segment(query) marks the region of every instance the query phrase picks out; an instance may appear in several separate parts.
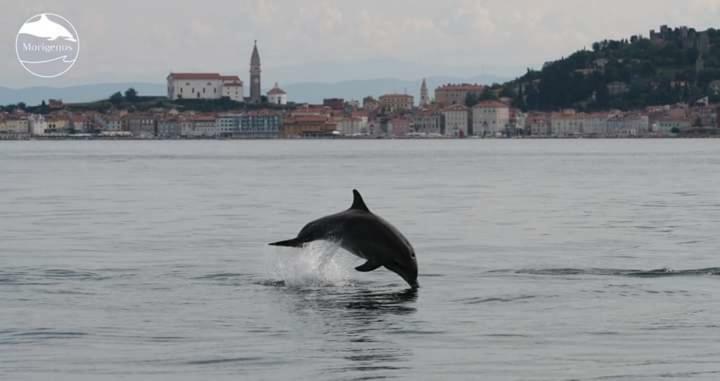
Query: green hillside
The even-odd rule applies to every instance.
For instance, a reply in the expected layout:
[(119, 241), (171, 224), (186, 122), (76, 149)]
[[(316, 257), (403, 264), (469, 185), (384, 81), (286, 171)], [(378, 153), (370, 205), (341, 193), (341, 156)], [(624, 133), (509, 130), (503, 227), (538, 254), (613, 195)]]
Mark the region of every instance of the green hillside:
[(604, 41), (593, 44), (592, 51), (586, 50), (579, 51), (566, 58), (545, 64), (541, 70), (530, 70), (523, 76), (503, 86), (506, 93), (512, 94), (516, 106), (526, 110), (556, 110), (564, 108), (576, 108), (586, 110), (609, 109), (633, 109), (653, 105), (669, 104), (679, 102), (691, 102), (706, 96), (715, 102), (720, 101), (720, 90), (713, 81), (720, 80), (720, 30), (711, 29), (701, 32), (686, 28), (664, 28), (658, 33), (654, 33), (650, 38), (635, 36), (628, 40)]

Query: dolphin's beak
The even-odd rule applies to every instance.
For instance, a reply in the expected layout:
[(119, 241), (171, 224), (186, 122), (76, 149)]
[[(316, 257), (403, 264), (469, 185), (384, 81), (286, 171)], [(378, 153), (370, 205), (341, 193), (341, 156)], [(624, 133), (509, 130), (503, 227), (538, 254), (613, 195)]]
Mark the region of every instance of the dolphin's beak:
[(270, 243), (268, 244), (272, 246), (293, 247), (301, 247), (305, 244), (296, 238), (293, 239), (275, 242), (274, 243)]
[(413, 290), (416, 290), (420, 288), (419, 283), (418, 284), (417, 280), (413, 281), (408, 281), (406, 278), (406, 280), (410, 286)]

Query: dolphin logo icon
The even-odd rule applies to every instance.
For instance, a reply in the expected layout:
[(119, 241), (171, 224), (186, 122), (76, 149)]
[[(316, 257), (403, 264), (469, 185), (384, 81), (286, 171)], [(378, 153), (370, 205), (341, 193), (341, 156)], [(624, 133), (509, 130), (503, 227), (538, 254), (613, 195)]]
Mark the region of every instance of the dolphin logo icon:
[(60, 38), (72, 42), (77, 42), (76, 38), (72, 35), (68, 29), (54, 21), (48, 19), (47, 14), (41, 14), (39, 20), (26, 23), (22, 26), (19, 32), (21, 34), (25, 34), (40, 38), (44, 38), (50, 41), (54, 41)]

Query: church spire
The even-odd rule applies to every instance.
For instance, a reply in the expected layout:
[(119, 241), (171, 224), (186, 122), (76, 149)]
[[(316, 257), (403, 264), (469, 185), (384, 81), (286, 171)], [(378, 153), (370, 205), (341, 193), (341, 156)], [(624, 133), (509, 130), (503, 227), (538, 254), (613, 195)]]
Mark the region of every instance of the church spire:
[(253, 49), (251, 57), (251, 64), (250, 62), (251, 67), (254, 66), (260, 66), (260, 58), (259, 53), (257, 47), (257, 40), (255, 40)]
[(250, 103), (261, 103), (261, 68), (260, 57), (259, 52), (257, 46), (257, 40), (255, 40), (253, 50), (251, 55), (250, 68)]
[(429, 104), (429, 99), (427, 86), (425, 78), (423, 78), (420, 91), (420, 105), (421, 107), (426, 106)]

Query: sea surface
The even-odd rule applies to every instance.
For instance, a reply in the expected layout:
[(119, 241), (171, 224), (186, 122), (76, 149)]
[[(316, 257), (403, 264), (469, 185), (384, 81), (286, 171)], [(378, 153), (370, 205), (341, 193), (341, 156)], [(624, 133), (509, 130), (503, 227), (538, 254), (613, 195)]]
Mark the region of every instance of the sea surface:
[[(391, 140), (375, 141), (319, 140), (311, 141), (37, 141), (0, 143), (0, 380), (373, 380), (377, 379), (558, 380), (720, 380), (720, 140)], [(359, 189), (370, 209), (395, 225), (414, 245), (419, 263), (421, 289), (412, 293), (398, 276), (382, 268), (369, 274), (352, 270), (363, 261), (327, 242), (300, 249), (270, 247), (266, 243), (293, 237), (308, 220), (349, 208), (353, 187)]]

